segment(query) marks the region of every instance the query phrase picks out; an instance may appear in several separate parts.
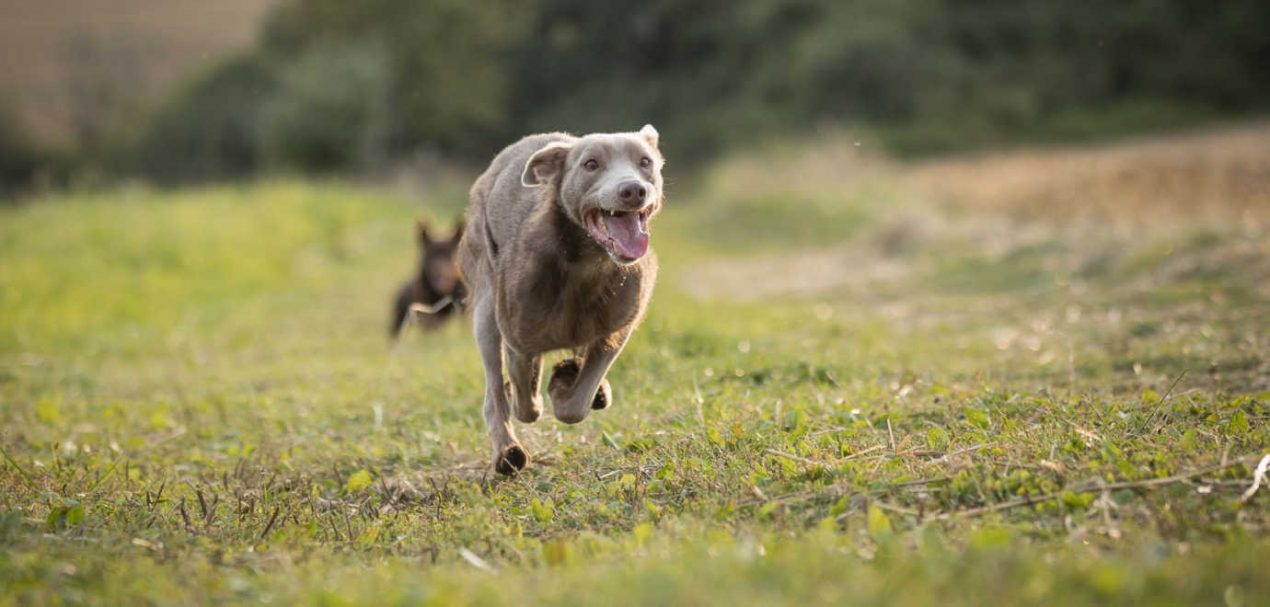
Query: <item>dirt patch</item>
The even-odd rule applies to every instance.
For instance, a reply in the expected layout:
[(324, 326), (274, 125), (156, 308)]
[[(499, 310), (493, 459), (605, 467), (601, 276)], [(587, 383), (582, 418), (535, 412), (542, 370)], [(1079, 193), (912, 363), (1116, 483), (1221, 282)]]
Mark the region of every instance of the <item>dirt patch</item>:
[(744, 301), (762, 299), (775, 296), (809, 297), (830, 291), (864, 289), (875, 284), (897, 282), (913, 274), (913, 264), (905, 259), (881, 257), (877, 252), (858, 245), (850, 245), (821, 250), (769, 255), (755, 258), (717, 260), (699, 265), (684, 272), (681, 287), (687, 294), (700, 298), (723, 298)]
[[(1270, 122), (1249, 127), (1131, 141), (1095, 147), (1021, 151), (900, 166), (858, 156), (849, 142), (845, 154), (818, 153), (792, 164), (817, 170), (783, 186), (768, 178), (750, 185), (777, 197), (782, 186), (793, 200), (804, 190), (850, 193), (863, 181), (887, 180), (894, 188), (879, 188), (895, 207), (844, 193), (837, 204), (871, 204), (877, 213), (872, 230), (837, 245), (819, 249), (733, 257), (706, 262), (680, 273), (682, 290), (695, 297), (752, 300), (778, 296), (811, 297), (842, 291), (859, 293), (922, 276), (948, 263), (948, 253), (974, 258), (977, 269), (965, 269), (972, 278), (995, 272), (1015, 281), (1032, 266), (1010, 259), (1040, 255), (1037, 269), (1069, 276), (1096, 272), (1099, 265), (1131, 262), (1124, 256), (1150, 241), (1168, 242), (1174, 237), (1210, 227), (1215, 238), (1240, 240), (1203, 247), (1203, 252), (1162, 252), (1161, 267), (1194, 274), (1219, 273), (1228, 265), (1223, 255), (1242, 256), (1236, 266), (1261, 263), (1270, 253), (1254, 244), (1270, 218)], [(1160, 276), (1148, 274), (1134, 278), (1143, 287)], [(843, 165), (835, 179), (832, 163)]]
[(1256, 125), (1181, 135), (1164, 136), (1100, 146), (1012, 152), (923, 163), (906, 170), (903, 177), (924, 196), (960, 209), (993, 211), (1024, 219), (1057, 219), (1090, 218), (1128, 224), (1204, 220), (1270, 221), (1270, 122)]

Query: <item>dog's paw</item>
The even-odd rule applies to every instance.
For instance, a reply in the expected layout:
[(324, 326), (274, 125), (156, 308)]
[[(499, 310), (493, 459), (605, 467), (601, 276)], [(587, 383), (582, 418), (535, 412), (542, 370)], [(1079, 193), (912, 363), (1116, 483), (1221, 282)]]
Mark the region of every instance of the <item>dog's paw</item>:
[(612, 400), (610, 385), (607, 379), (601, 381), (599, 387), (591, 404), (591, 409), (596, 410), (606, 409), (611, 404)]
[(514, 475), (528, 466), (529, 459), (526, 453), (520, 445), (514, 444), (504, 449), (496, 458), (494, 465), (495, 471), (500, 474), (509, 476)]
[(548, 384), (548, 391), (555, 403), (564, 402), (572, 392), (575, 383), (580, 372), (580, 361), (576, 358), (571, 358), (560, 361), (553, 367), (552, 374)]

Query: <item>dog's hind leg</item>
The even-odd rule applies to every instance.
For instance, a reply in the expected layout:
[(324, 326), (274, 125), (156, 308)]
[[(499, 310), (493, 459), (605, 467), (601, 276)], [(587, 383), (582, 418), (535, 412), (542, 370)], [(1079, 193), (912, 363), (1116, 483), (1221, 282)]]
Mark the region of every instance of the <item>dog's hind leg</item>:
[(511, 423), (509, 406), (503, 380), (503, 341), (497, 325), (492, 298), (487, 296), (476, 301), (473, 310), (474, 332), (484, 367), (486, 387), (483, 411), (493, 449), (493, 459), (495, 470), (501, 474), (514, 474), (528, 465), (528, 456), (516, 439)]
[(542, 359), (542, 355), (528, 356), (519, 353), (510, 347), (505, 347), (504, 351), (514, 399), (514, 411), (517, 419), (524, 423), (533, 423), (540, 417), (543, 409), (540, 393)]
[(624, 347), (632, 331), (633, 326), (615, 333), (588, 346), (579, 365), (577, 358), (565, 360), (555, 366), (548, 388), (552, 401), (554, 415), (561, 421), (567, 423), (577, 423), (583, 420), (592, 409), (605, 409), (612, 401), (611, 389), (605, 376)]

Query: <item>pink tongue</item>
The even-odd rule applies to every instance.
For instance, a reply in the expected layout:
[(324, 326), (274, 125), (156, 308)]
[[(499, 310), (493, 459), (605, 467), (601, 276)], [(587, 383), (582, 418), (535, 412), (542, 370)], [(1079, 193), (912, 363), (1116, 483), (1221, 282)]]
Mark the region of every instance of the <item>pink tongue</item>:
[(646, 253), (649, 243), (649, 235), (645, 232), (641, 232), (640, 219), (637, 213), (627, 213), (615, 217), (602, 212), (601, 217), (609, 234), (614, 240), (619, 253), (629, 259), (638, 259)]

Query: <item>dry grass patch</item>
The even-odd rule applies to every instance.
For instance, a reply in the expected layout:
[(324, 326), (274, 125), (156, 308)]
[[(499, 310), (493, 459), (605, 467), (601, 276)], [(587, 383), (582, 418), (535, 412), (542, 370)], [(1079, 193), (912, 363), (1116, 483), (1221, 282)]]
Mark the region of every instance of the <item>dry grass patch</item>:
[(906, 179), (924, 195), (962, 209), (999, 212), (1021, 219), (1094, 219), (1127, 225), (1202, 220), (1237, 220), (1264, 224), (1270, 213), (1270, 124), (1263, 123), (1243, 127), (1147, 138), (1116, 144), (997, 153), (929, 162), (906, 171)]

